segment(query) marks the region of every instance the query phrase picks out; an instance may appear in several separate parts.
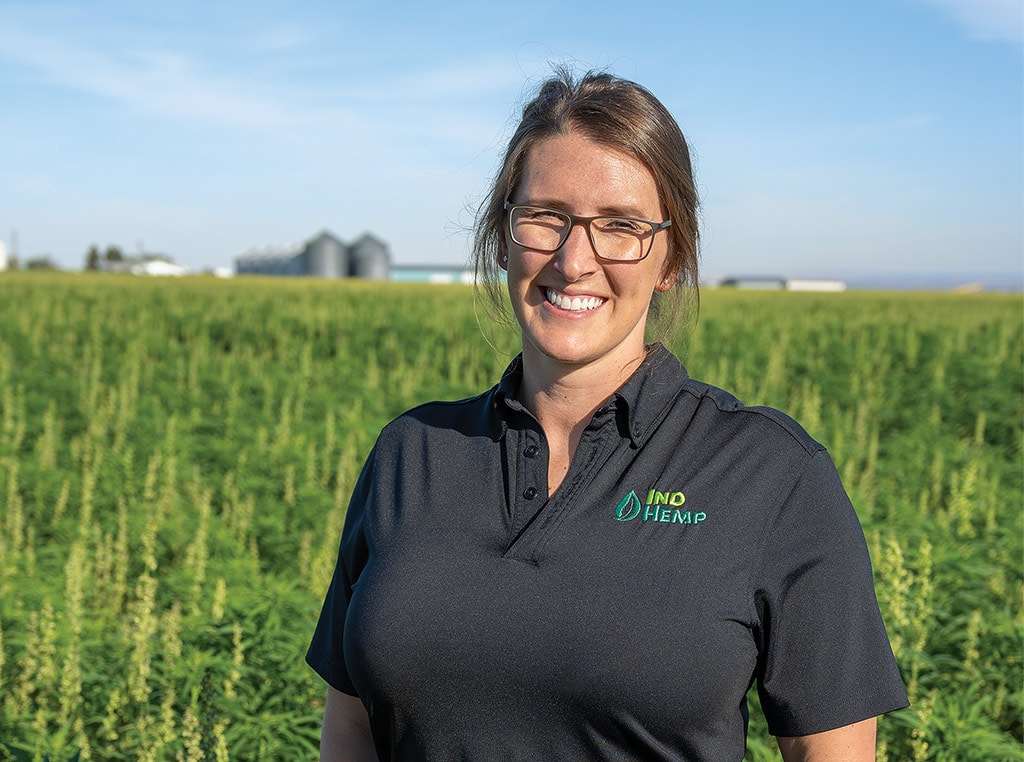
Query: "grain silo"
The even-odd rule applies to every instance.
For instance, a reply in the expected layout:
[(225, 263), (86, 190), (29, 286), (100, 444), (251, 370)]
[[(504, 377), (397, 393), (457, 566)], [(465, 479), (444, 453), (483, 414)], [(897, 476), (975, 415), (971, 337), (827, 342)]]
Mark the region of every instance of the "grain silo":
[(349, 249), (349, 274), (354, 277), (377, 280), (387, 280), (390, 276), (390, 257), (387, 245), (367, 232), (351, 245)]
[(304, 269), (306, 274), (313, 277), (328, 278), (342, 278), (347, 277), (349, 270), (349, 253), (342, 242), (326, 232), (324, 232), (309, 242), (303, 255), (306, 265)]

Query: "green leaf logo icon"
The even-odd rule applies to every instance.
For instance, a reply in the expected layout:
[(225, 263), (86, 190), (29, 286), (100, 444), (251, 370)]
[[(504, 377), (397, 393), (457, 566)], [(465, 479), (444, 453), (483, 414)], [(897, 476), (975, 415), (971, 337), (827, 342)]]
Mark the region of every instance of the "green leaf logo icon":
[(622, 500), (615, 509), (615, 519), (619, 521), (628, 521), (637, 517), (641, 510), (641, 503), (635, 492), (631, 490)]

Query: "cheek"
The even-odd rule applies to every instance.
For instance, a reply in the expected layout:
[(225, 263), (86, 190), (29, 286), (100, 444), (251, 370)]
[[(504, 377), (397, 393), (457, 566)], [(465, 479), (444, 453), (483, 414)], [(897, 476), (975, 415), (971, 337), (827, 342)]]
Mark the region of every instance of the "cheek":
[(526, 250), (513, 243), (508, 250), (508, 270), (510, 278), (514, 276), (518, 279), (530, 279), (537, 275), (550, 261), (550, 256)]
[(510, 294), (514, 297), (523, 290), (526, 286), (528, 279), (522, 252), (514, 245), (510, 248), (506, 249), (506, 253), (508, 258), (504, 268), (507, 274), (506, 278), (507, 288)]

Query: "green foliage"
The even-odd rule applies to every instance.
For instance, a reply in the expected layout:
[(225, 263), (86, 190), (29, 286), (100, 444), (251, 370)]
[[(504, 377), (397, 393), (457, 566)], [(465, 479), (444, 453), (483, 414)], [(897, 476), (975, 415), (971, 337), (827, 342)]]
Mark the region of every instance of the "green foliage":
[(59, 269), (52, 259), (47, 256), (38, 256), (27, 259), (25, 263), (25, 268), (28, 270), (54, 270)]
[(99, 270), (101, 257), (98, 247), (94, 244), (89, 247), (86, 253), (84, 269), (91, 271)]
[[(84, 275), (12, 273), (0, 283), (0, 759), (314, 759), (325, 688), (302, 660), (331, 573), (349, 492), (376, 434), (389, 419), (423, 400), (470, 396), (495, 383), (517, 344), (509, 328), (477, 325), (471, 290), (455, 287), (296, 280), (126, 279)], [(698, 328), (676, 347), (693, 375), (738, 392), (747, 402), (783, 407), (829, 447), (860, 512), (874, 560), (879, 598), (914, 707), (881, 719), (879, 759), (1022, 759), (1022, 631), (1024, 330), (1019, 297), (886, 294), (804, 294), (707, 291)], [(778, 758), (753, 700), (749, 758)]]

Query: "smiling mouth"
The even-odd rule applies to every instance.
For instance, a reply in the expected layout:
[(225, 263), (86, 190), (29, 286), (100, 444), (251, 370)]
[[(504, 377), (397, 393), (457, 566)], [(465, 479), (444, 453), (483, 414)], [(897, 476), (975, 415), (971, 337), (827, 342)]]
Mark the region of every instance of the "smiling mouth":
[(551, 304), (563, 310), (575, 312), (582, 312), (596, 309), (604, 303), (606, 300), (598, 297), (571, 297), (561, 294), (553, 289), (548, 288), (544, 290), (546, 299)]

